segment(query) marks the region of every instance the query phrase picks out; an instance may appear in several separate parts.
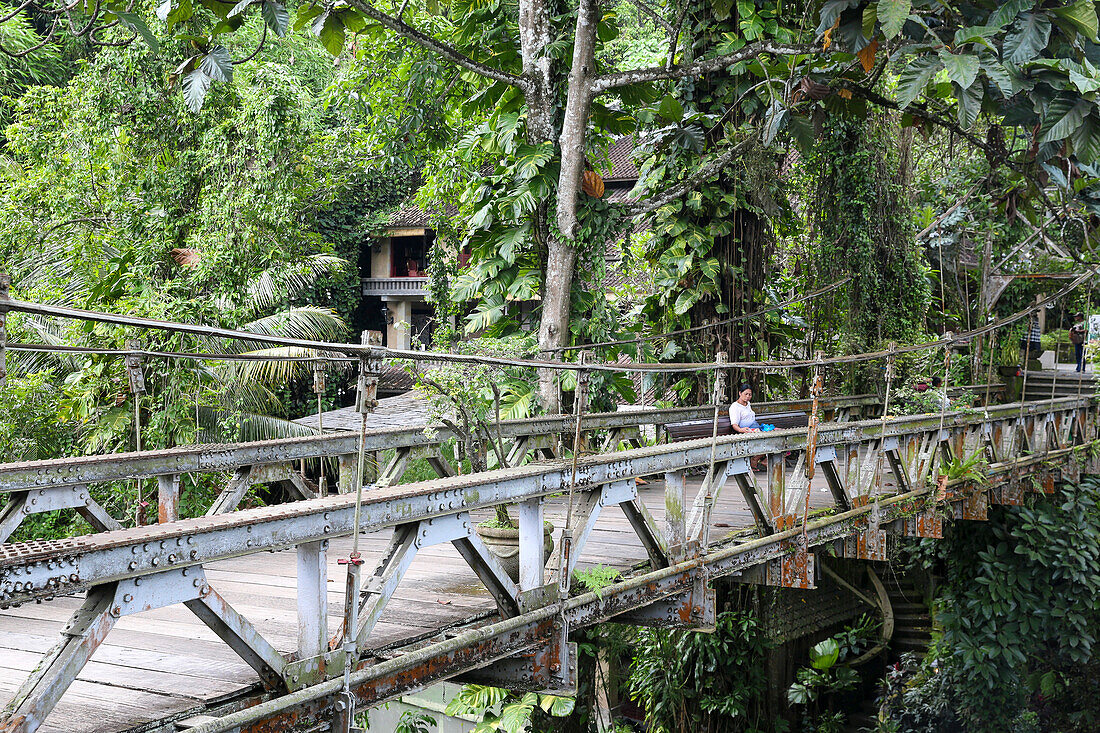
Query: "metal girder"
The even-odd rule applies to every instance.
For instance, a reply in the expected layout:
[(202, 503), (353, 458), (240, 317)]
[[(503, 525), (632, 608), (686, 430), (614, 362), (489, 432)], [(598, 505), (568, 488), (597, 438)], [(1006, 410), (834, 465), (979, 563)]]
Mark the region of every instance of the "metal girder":
[[(367, 648), (367, 641), (384, 610), (419, 550), (434, 545), (452, 541), (490, 589), (501, 604), (501, 611), (507, 616), (517, 613), (518, 589), (476, 536), (469, 515), (462, 512), (400, 525), (395, 528), (389, 545), (360, 590), (359, 612), (356, 633), (356, 647), (361, 650)], [(329, 648), (337, 649), (342, 638), (342, 631), (329, 643)], [(498, 594), (503, 594), (507, 598), (501, 599)]]
[(755, 476), (751, 469), (749, 459), (739, 458), (730, 461), (727, 470), (734, 479), (754, 518), (755, 523), (762, 535), (770, 535), (776, 531), (770, 515), (761, 502), (755, 483)]
[(955, 503), (955, 519), (975, 521), (984, 521), (988, 520), (989, 492), (982, 490), (967, 492), (961, 500)]
[[(209, 516), (231, 512), (237, 508), (249, 489), (256, 484), (286, 485), (303, 499), (317, 498), (317, 488), (306, 481), (293, 467), (288, 461), (279, 463), (261, 464), (243, 467), (235, 470), (229, 482), (205, 514)], [(173, 474), (157, 476), (159, 484), (164, 489), (166, 479), (175, 480), (176, 503), (178, 513), (178, 490), (179, 476)]]
[(206, 592), (191, 600), (184, 601), (185, 605), (247, 663), (254, 669), (267, 687), (274, 689), (285, 687), (282, 676), (287, 661), (271, 644), (264, 639), (250, 622), (234, 610), (223, 597), (207, 585)]
[[(577, 560), (595, 526), (602, 509), (608, 506), (620, 505), (626, 513), (628, 510), (626, 505), (637, 498), (636, 484), (632, 479), (603, 485), (593, 490), (584, 492), (577, 502), (573, 512), (573, 530), (571, 551), (567, 560), (568, 567), (564, 571), (570, 575), (575, 568)], [(551, 569), (557, 572), (562, 571), (558, 564), (560, 557), (551, 558)]]
[[(389, 660), (366, 666), (352, 673), (352, 691), (357, 707), (371, 706), (442, 679), (547, 644), (561, 629), (560, 619), (571, 629), (598, 623), (693, 589), (699, 570), (705, 566), (707, 578), (745, 574), (751, 568), (776, 562), (800, 551), (800, 537), (805, 536), (807, 549), (848, 537), (858, 523), (866, 522), (873, 508), (867, 505), (813, 521), (809, 526), (725, 548), (665, 568), (636, 575), (592, 593), (569, 598), (504, 621), (459, 631), (451, 638), (414, 648)], [(273, 731), (330, 720), (341, 693), (341, 680), (332, 680), (280, 698), (264, 701), (242, 710), (239, 706), (220, 719), (194, 727), (195, 733), (227, 733), (231, 731)], [(906, 519), (931, 493), (926, 486), (908, 493), (881, 499), (879, 508), (881, 524)], [(991, 484), (1002, 483), (1019, 466), (1038, 465), (1039, 459), (1027, 458), (1016, 464), (998, 464), (987, 469)], [(1050, 457), (1059, 459), (1072, 456), (1068, 449)]]
[(672, 471), (664, 474), (664, 500), (665, 504), (664, 521), (664, 534), (668, 555), (671, 560), (679, 560), (683, 558), (685, 553), (684, 546), (687, 538), (686, 529), (685, 507), (686, 503), (686, 483), (684, 471)]
[(81, 607), (76, 611), (63, 631), (59, 642), (45, 655), (2, 712), (3, 718), (0, 728), (5, 733), (32, 733), (39, 727), (115, 624), (120, 615), (111, 612), (116, 602), (116, 583), (91, 589)]
[[(93, 483), (180, 473), (231, 471), (244, 467), (328, 456), (354, 456), (358, 449), (358, 435), (349, 431), (321, 435), (224, 445), (198, 445), (163, 450), (0, 464), (0, 493), (37, 488)], [(692, 420), (711, 415), (714, 407), (693, 407), (591, 414), (584, 417), (584, 430), (601, 430), (618, 427)], [(434, 437), (425, 436), (423, 428), (367, 430), (365, 450), (369, 452), (438, 445), (455, 437), (445, 426), (436, 426)], [(552, 435), (570, 431), (573, 418), (566, 416), (548, 416), (523, 420), (501, 421), (500, 436), (509, 440), (521, 437)]]
[(412, 449), (408, 448), (399, 448), (386, 466), (381, 471), (376, 481), (376, 485), (382, 487), (389, 486), (395, 484), (405, 472), (410, 461)]
[(453, 681), (463, 684), (480, 684), (503, 688), (513, 692), (534, 692), (564, 696), (573, 696), (577, 694), (577, 644), (570, 642), (565, 645), (565, 653), (556, 655), (551, 644), (542, 645), (518, 655), (497, 660), (484, 667), (467, 671), (455, 677)]
[(727, 460), (716, 460), (713, 466), (713, 471), (709, 468), (693, 501), (692, 508), (687, 524), (687, 536), (689, 540), (699, 540), (704, 532), (704, 521), (709, 516), (711, 508), (718, 499), (729, 477)]
[(838, 552), (839, 557), (883, 562), (887, 561), (886, 546), (886, 534), (884, 530), (873, 527), (857, 530), (854, 536), (849, 536), (839, 543)]
[(291, 678), (294, 685), (315, 683), (325, 678), (326, 658), (329, 651), (327, 619), (328, 615), (327, 586), (328, 582), (327, 561), (328, 540), (300, 544), (296, 549), (298, 632), (297, 666)]
[[(54, 486), (65, 486), (195, 472), (223, 472), (251, 466), (329, 456), (354, 457), (358, 449), (358, 435), (349, 431), (321, 435), (224, 445), (199, 445), (160, 450), (0, 464), (0, 493)], [(596, 413), (584, 416), (584, 430), (593, 431), (703, 419), (713, 415), (713, 406)], [(421, 428), (367, 430), (365, 448), (368, 453), (414, 447), (436, 446), (455, 437), (445, 426), (434, 426), (434, 437), (427, 437)], [(509, 440), (534, 436), (548, 436), (572, 431), (572, 416), (547, 416), (522, 420), (501, 421), (500, 437)], [(827, 404), (844, 405), (875, 404), (879, 399), (875, 394), (832, 398)], [(804, 409), (805, 400), (757, 404), (759, 408), (777, 411)]]
[[(196, 564), (267, 549), (280, 549), (351, 533), (354, 514), (354, 496), (338, 495), (307, 501), (234, 512), (217, 518), (201, 518), (101, 535), (92, 535), (26, 545), (0, 546), (0, 607), (127, 577), (157, 572), (173, 566)], [(567, 491), (572, 479), (570, 467), (557, 462), (531, 465), (371, 491), (363, 504), (359, 531), (368, 532), (403, 523)], [(577, 487), (582, 490), (605, 483), (710, 464), (712, 441), (704, 439), (581, 458), (577, 462)], [(721, 437), (713, 447), (717, 461), (805, 449), (805, 430), (783, 430), (770, 433)], [(836, 427), (824, 426), (818, 434), (819, 446), (875, 441), (881, 434), (881, 422), (873, 421)], [(628, 516), (658, 566), (662, 563), (658, 529), (635, 502), (626, 506)], [(887, 425), (887, 435), (924, 435), (938, 432), (939, 416), (896, 419)], [(1092, 398), (1069, 399), (1022, 407), (1034, 413), (1075, 409)], [(986, 418), (955, 413), (944, 418), (945, 432)], [(1000, 419), (1022, 408), (1012, 405), (990, 410), (990, 419)]]
[(715, 589), (707, 587), (704, 579), (700, 577), (693, 584), (692, 589), (627, 612), (614, 617), (613, 621), (630, 625), (663, 628), (690, 629), (703, 632), (714, 632), (717, 614)]
[(121, 524), (109, 515), (105, 509), (92, 498), (86, 486), (80, 485), (68, 486), (17, 492), (12, 494), (8, 503), (0, 512), (0, 543), (6, 542), (28, 515), (71, 508), (75, 510), (97, 531), (106, 531), (121, 529)]
[(270, 688), (281, 686), (284, 660), (256, 631), (252, 625), (237, 614), (209, 585), (201, 567), (192, 567), (110, 583), (92, 588), (61, 634), (61, 639), (44, 657), (4, 709), (0, 730), (4, 733), (33, 733), (42, 723), (121, 617), (180, 603), (184, 603), (256, 670)]

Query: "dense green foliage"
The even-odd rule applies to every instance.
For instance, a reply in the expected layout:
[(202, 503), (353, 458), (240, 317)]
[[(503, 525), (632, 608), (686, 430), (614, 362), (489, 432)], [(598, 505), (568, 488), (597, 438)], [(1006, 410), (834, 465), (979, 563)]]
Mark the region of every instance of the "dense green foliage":
[(908, 340), (921, 333), (930, 296), (925, 264), (914, 240), (913, 213), (907, 188), (909, 163), (893, 141), (900, 134), (891, 118), (869, 121), (830, 120), (816, 144), (807, 165), (814, 182), (813, 225), (816, 244), (809, 252), (808, 265), (814, 269), (818, 285), (832, 282), (846, 275), (852, 276), (843, 325), (847, 341), (840, 349), (854, 352), (887, 340)]
[(767, 643), (754, 615), (746, 611), (727, 611), (719, 614), (714, 634), (656, 629), (639, 629), (634, 640), (629, 685), (631, 697), (643, 705), (648, 725), (656, 733), (672, 733), (683, 730), (702, 731), (755, 731), (769, 728), (762, 717), (762, 696), (766, 688), (762, 655)]
[(918, 554), (926, 566), (944, 573), (934, 606), (939, 634), (929, 658), (916, 675), (888, 701), (890, 713), (902, 730), (971, 731), (1023, 730), (1042, 713), (1045, 730), (1079, 731), (1094, 730), (1100, 720), (1087, 676), (1095, 660), (1095, 645), (1100, 626), (1100, 480), (1090, 476), (1077, 485), (1063, 485), (1053, 497), (1032, 499), (1023, 507), (991, 507), (990, 522), (955, 528), (942, 542), (922, 541)]

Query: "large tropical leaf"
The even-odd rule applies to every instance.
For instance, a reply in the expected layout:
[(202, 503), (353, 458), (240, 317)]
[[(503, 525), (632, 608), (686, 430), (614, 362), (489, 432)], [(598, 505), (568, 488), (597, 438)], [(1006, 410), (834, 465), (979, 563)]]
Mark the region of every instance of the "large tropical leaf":
[(1100, 161), (1100, 121), (1095, 114), (1090, 114), (1084, 118), (1081, 125), (1070, 136), (1074, 152), (1079, 162), (1087, 164), (1094, 164)]
[[(329, 309), (313, 306), (301, 306), (284, 311), (244, 324), (241, 330), (260, 335), (271, 335), (306, 340), (331, 341), (341, 338), (346, 332), (346, 325), (337, 313)], [(245, 350), (255, 348), (257, 342), (249, 343), (238, 342), (228, 349), (226, 353), (240, 353)]]
[(1012, 22), (1018, 14), (1029, 8), (1034, 7), (1034, 0), (1009, 0), (999, 6), (989, 17), (987, 21), (987, 25), (999, 28), (1002, 28)]
[[(308, 379), (312, 377), (314, 362), (294, 360), (309, 357), (337, 356), (335, 354), (297, 347), (277, 347), (247, 351), (245, 355), (256, 356), (277, 357), (279, 359), (239, 361), (228, 362), (233, 378), (242, 383), (256, 382), (272, 388), (282, 387), (295, 379)], [(349, 362), (329, 362), (326, 368), (332, 371), (342, 371), (348, 368)]]
[(1033, 59), (1038, 56), (1040, 51), (1046, 47), (1048, 43), (1051, 29), (1051, 20), (1044, 12), (1026, 13), (1021, 17), (1017, 26), (1005, 37), (1003, 52), (1003, 59), (1014, 64), (1020, 64)]
[(1058, 97), (1050, 103), (1044, 115), (1040, 132), (1040, 143), (1048, 143), (1063, 139), (1069, 136), (1080, 127), (1093, 105), (1086, 100), (1069, 97)]
[(964, 89), (968, 88), (973, 84), (979, 69), (979, 60), (977, 56), (969, 54), (956, 54), (941, 50), (939, 57), (942, 62), (950, 80), (954, 82)]
[(1097, 40), (1098, 26), (1097, 14), (1094, 0), (1081, 0), (1069, 6), (1051, 8), (1052, 12), (1090, 40), (1095, 42)]
[(336, 275), (349, 268), (348, 261), (334, 255), (318, 254), (305, 257), (294, 263), (284, 263), (276, 267), (269, 268), (250, 280), (245, 287), (246, 306), (253, 314), (284, 306), (324, 276)]
[(911, 6), (911, 0), (879, 0), (877, 4), (877, 16), (884, 34), (888, 39), (892, 39), (899, 34), (910, 12)]
[(961, 127), (968, 129), (974, 124), (980, 111), (984, 90), (981, 81), (976, 81), (965, 89), (955, 84), (955, 90), (958, 102), (958, 120)]
[(929, 81), (942, 67), (942, 63), (939, 58), (930, 56), (923, 56), (912, 60), (901, 72), (899, 76), (897, 90), (897, 100), (900, 107), (905, 108), (915, 100), (922, 92)]

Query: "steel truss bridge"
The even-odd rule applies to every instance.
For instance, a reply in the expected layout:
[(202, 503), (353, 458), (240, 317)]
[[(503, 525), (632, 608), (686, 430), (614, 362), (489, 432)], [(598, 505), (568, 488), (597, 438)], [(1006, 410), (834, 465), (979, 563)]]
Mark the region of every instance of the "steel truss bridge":
[[(645, 446), (643, 436), (667, 422), (711, 417), (713, 407), (587, 415), (581, 426), (589, 454), (569, 460), (558, 452), (563, 434), (572, 435), (576, 417), (562, 416), (502, 423), (502, 433), (510, 443), (507, 467), (459, 476), (441, 452), (445, 429), (428, 438), (421, 430), (371, 432), (365, 436), (365, 450), (382, 458), (364, 493), (357, 529), (353, 471), (359, 436), (349, 434), (0, 465), (0, 491), (11, 497), (0, 519), (0, 540), (8, 537), (28, 515), (46, 511), (77, 511), (97, 531), (69, 539), (0, 544), (0, 615), (14, 626), (33, 609), (76, 597), (80, 602), (23, 682), (0, 688), (9, 700), (0, 718), (0, 731), (74, 730), (74, 719), (50, 715), (123, 618), (187, 608), (254, 671), (220, 699), (134, 719), (109, 729), (219, 731), (341, 730), (352, 713), (445, 679), (485, 682), (513, 689), (574, 690), (576, 653), (570, 631), (607, 621), (705, 630), (715, 622), (714, 578), (798, 588), (815, 587), (815, 553), (826, 547), (844, 557), (883, 561), (887, 534), (940, 538), (944, 519), (984, 520), (990, 503), (1020, 504), (1028, 491), (1051, 492), (1055, 482), (1098, 467), (1098, 398), (1086, 394), (940, 414), (881, 419), (876, 396), (826, 400), (813, 451), (806, 428)], [(451, 545), (492, 598), (495, 610), (380, 649), (373, 641), (382, 617), (418, 554)], [(296, 644), (280, 650), (217, 586), (211, 568), (227, 561), (260, 561), (282, 550), (295, 552), (295, 595), (286, 604), (296, 616)], [(572, 569), (614, 509), (630, 527), (630, 549), (647, 559), (597, 594), (571, 587)], [(356, 532), (391, 534), (380, 552), (368, 552), (359, 590), (345, 594), (357, 623), (350, 646), (330, 623), (328, 554)], [(96, 483), (156, 477), (160, 524), (124, 530), (92, 497), (89, 487)], [(519, 581), (513, 581), (473, 529), (485, 510), (502, 503), (519, 507)], [(181, 474), (229, 472), (229, 483), (204, 517), (178, 520)], [(341, 468), (337, 494), (323, 496), (295, 470), (295, 461), (335, 456)], [(236, 509), (250, 485), (283, 482), (303, 499), (254, 509)], [(945, 463), (980, 450), (986, 455), (985, 482), (941, 478)], [(731, 536), (713, 530), (715, 518), (731, 501), (750, 512), (756, 533)], [(570, 532), (546, 568), (544, 518), (571, 505)], [(415, 458), (426, 458), (441, 477), (400, 486), (396, 482)], [(765, 476), (751, 470), (750, 457), (770, 457)], [(816, 512), (804, 514), (809, 492), (816, 492)], [(347, 655), (354, 655), (350, 680), (342, 678)], [(664, 489), (643, 494), (637, 478)], [(163, 670), (173, 669), (172, 651), (164, 651)], [(785, 402), (764, 411), (809, 407)], [(88, 702), (83, 712), (94, 720), (98, 709)], [(687, 476), (703, 471), (701, 483)]]

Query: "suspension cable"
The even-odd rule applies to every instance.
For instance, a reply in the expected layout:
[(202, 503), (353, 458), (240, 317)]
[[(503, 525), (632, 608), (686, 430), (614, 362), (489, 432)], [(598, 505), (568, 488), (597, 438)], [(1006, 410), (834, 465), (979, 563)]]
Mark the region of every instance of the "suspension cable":
[[(493, 357), (477, 355), (394, 349), (374, 346), (297, 339), (127, 316), (122, 316), (58, 306), (29, 303), (0, 297), (0, 305), (12, 311), (95, 321), (127, 326), (153, 328), (205, 336), (214, 336), (340, 353), (420, 362), (463, 363), (575, 371), (580, 369), (621, 373), (648, 372), (672, 373), (679, 372), (701, 372), (727, 368), (760, 369), (853, 363), (883, 358), (889, 354), (898, 355), (932, 349), (994, 331), (1022, 319), (1080, 286), (1100, 271), (1100, 266), (1094, 266), (1060, 290), (1026, 309), (969, 332), (925, 343), (898, 347), (889, 351), (867, 352), (826, 358), (822, 360), (811, 359), (716, 363), (640, 363), (636, 362), (586, 363), (583, 367), (572, 361)], [(187, 354), (157, 351), (157, 356), (176, 356), (184, 358)], [(320, 357), (308, 356), (303, 361), (313, 361)]]

